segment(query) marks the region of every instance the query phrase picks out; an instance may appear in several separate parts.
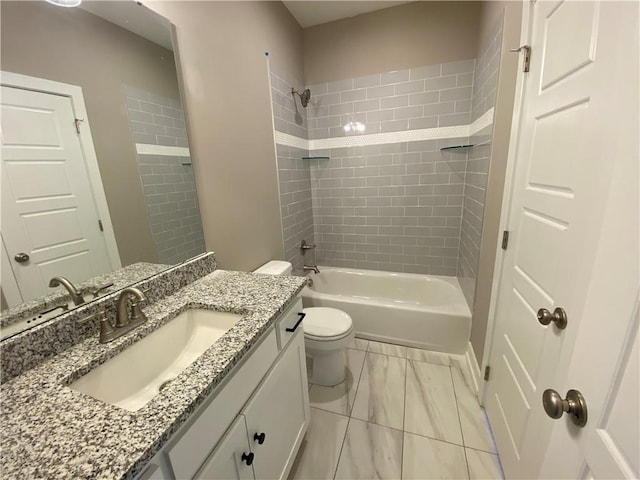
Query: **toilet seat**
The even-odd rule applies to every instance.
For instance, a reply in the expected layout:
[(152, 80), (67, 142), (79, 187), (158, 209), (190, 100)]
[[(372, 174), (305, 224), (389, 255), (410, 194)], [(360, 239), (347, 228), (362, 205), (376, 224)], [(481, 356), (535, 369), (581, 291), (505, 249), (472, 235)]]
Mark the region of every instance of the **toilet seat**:
[(338, 309), (326, 307), (310, 307), (302, 310), (306, 315), (304, 321), (304, 329), (305, 337), (311, 340), (320, 341), (333, 341), (342, 339), (350, 335), (352, 331), (352, 319), (348, 314)]

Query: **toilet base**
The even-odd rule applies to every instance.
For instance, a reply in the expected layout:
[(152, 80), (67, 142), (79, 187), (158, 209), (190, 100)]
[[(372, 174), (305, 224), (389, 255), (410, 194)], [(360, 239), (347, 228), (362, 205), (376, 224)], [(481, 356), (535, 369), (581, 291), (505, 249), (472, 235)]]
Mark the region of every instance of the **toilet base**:
[(311, 352), (312, 362), (310, 382), (313, 384), (332, 387), (341, 383), (345, 380), (346, 376), (345, 349), (340, 349), (336, 351)]

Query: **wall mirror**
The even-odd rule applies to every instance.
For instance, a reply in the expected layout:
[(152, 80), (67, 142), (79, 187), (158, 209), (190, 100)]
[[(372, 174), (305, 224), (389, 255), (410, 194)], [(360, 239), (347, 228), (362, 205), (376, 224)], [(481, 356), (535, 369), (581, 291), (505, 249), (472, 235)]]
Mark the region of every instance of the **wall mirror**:
[(136, 1), (90, 1), (76, 8), (63, 8), (41, 1), (2, 1), (1, 7), (2, 159), (2, 291), (3, 327), (15, 321), (15, 313), (20, 311), (26, 322), (18, 330), (34, 326), (75, 306), (62, 281), (51, 282), (52, 277), (64, 277), (79, 287), (85, 301), (135, 282), (205, 251), (204, 241), (174, 55), (170, 22)]

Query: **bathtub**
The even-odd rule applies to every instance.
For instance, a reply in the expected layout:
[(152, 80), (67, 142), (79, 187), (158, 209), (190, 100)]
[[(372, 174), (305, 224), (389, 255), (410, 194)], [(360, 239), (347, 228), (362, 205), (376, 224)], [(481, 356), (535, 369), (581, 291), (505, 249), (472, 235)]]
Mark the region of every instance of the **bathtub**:
[(332, 307), (345, 311), (352, 317), (356, 336), (363, 338), (455, 354), (465, 354), (470, 335), (471, 313), (456, 277), (395, 273), (345, 268), (325, 267), (319, 266), (320, 274), (309, 274), (314, 284), (304, 288), (302, 294), (304, 307)]

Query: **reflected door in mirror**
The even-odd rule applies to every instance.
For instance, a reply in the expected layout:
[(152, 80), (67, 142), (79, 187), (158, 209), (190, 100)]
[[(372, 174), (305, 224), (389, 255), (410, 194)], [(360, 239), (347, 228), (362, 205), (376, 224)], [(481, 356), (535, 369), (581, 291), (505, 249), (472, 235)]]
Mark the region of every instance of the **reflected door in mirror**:
[[(10, 305), (33, 299), (50, 293), (49, 281), (53, 276), (63, 275), (73, 281), (80, 281), (109, 272), (112, 268), (89, 180), (82, 149), (76, 132), (74, 112), (70, 97), (62, 96), (2, 86), (2, 238), (6, 256), (17, 285), (21, 298), (7, 298)], [(27, 254), (28, 261), (18, 261), (19, 254)], [(3, 272), (3, 284), (11, 272)]]

